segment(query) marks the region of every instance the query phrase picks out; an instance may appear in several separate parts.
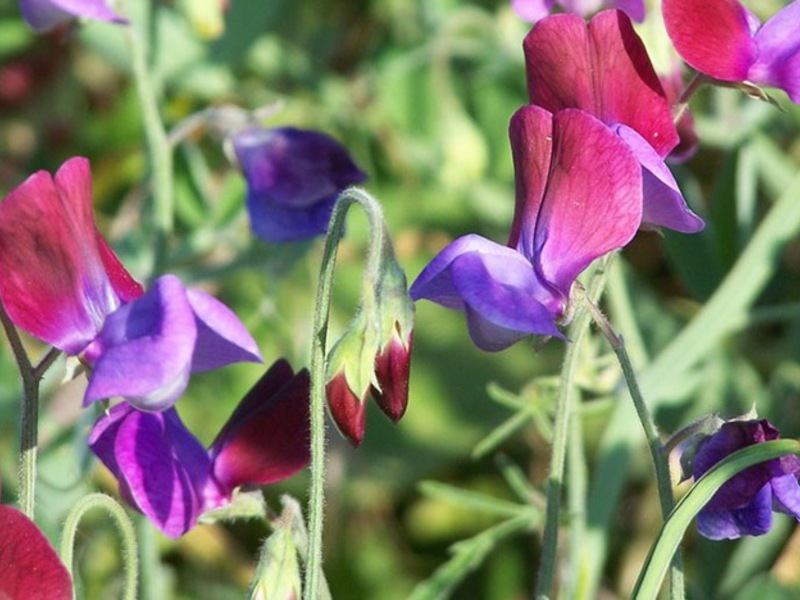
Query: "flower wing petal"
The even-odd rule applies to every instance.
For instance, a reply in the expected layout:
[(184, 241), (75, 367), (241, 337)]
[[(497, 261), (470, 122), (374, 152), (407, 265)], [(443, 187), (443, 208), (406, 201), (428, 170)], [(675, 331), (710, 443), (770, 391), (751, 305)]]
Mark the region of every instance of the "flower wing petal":
[(757, 32), (754, 38), (758, 51), (757, 59), (748, 72), (748, 78), (754, 82), (774, 86), (785, 90), (793, 102), (800, 103), (800, 36), (797, 31), (800, 23), (800, 1), (796, 0), (771, 17)]
[(126, 19), (122, 18), (110, 9), (104, 0), (22, 0), (20, 4), (22, 15), (27, 24), (36, 31), (47, 31), (62, 23), (75, 18), (84, 18), (123, 23), (127, 23)]
[(770, 485), (764, 485), (746, 506), (728, 507), (710, 503), (697, 514), (697, 527), (700, 534), (709, 539), (734, 539), (746, 535), (761, 535), (769, 531), (772, 524), (771, 495)]

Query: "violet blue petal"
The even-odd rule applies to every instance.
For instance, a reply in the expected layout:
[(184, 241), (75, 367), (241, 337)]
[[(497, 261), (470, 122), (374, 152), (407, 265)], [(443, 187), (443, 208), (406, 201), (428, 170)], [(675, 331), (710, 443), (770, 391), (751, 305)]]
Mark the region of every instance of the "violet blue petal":
[(156, 524), (165, 535), (176, 539), (193, 527), (201, 514), (224, 503), (229, 497), (218, 487), (211, 473), (211, 461), (202, 445), (185, 427), (173, 408), (159, 413), (148, 413), (137, 410), (128, 404), (122, 403), (112, 408), (110, 412), (99, 419), (89, 437), (90, 448), (118, 479), (121, 495)]
[(616, 132), (630, 147), (640, 162), (643, 178), (643, 223), (657, 227), (664, 227), (684, 233), (694, 233), (702, 230), (705, 225), (703, 220), (691, 211), (681, 193), (677, 183), (663, 160), (643, 138), (634, 130), (623, 125), (616, 128)]
[(662, 10), (667, 31), (677, 51), (688, 64), (700, 72), (717, 79), (728, 81), (742, 81), (748, 78), (748, 72), (758, 55), (758, 48), (751, 35), (751, 17), (742, 4), (735, 0), (662, 0)]
[(197, 337), (191, 361), (192, 373), (215, 369), (236, 362), (262, 362), (260, 352), (255, 341), (236, 315), (226, 306), (215, 298), (198, 290), (188, 289), (185, 293), (195, 317), (197, 329)]
[(580, 110), (566, 109), (555, 114), (553, 120), (553, 156), (547, 188), (536, 228), (537, 270), (546, 282), (568, 297), (575, 278), (595, 259), (628, 243), (636, 233), (642, 219), (642, 174), (637, 161), (627, 144), (596, 118)]
[(610, 8), (616, 8), (624, 12), (635, 22), (640, 23), (644, 21), (646, 15), (645, 0), (614, 0), (607, 3)]
[(589, 24), (577, 15), (569, 14), (555, 15), (536, 24), (523, 42), (530, 102), (554, 113), (565, 108), (578, 108), (590, 113), (608, 125), (624, 124), (634, 129), (664, 157), (677, 145), (679, 140), (668, 102), (642, 42), (633, 29), (629, 18), (621, 11), (609, 10), (597, 14)]
[(756, 83), (769, 85), (785, 90), (793, 102), (800, 104), (800, 0), (795, 0), (768, 20), (756, 33), (754, 39), (758, 51), (757, 58), (748, 71), (748, 79)]
[[(364, 180), (366, 176), (351, 159), (346, 149), (331, 137), (318, 132), (291, 128), (268, 129), (251, 127), (234, 135), (233, 144), (248, 183), (247, 201), (255, 234), (269, 240), (278, 241), (306, 238), (324, 232), (332, 205), (339, 193), (349, 186)], [(278, 219), (280, 223), (270, 224), (269, 219)], [(311, 213), (304, 216), (303, 211)]]
[(127, 20), (121, 17), (109, 8), (105, 0), (21, 0), (20, 5), (22, 14), (25, 21), (33, 30), (42, 32), (53, 28), (60, 24), (76, 18), (83, 18), (120, 23), (127, 23)]
[(9, 506), (0, 506), (0, 598), (8, 599), (49, 600), (72, 600), (73, 596), (72, 583), (68, 572), (55, 550), (37, 526), (20, 511)]
[(796, 474), (789, 474), (778, 477), (774, 477), (771, 481), (773, 504), (773, 509), (792, 516), (796, 519), (800, 520), (800, 485)]
[(260, 485), (273, 483), (289, 477), (305, 467), (310, 460), (309, 377), (305, 369), (293, 375), (287, 361), (278, 361), (254, 386), (243, 399), (209, 449), (213, 464), (213, 472), (222, 489), (228, 494), (240, 485)]
[(108, 317), (98, 337), (86, 350), (85, 357), (93, 369), (84, 399), (84, 406), (101, 399), (120, 396), (141, 410), (158, 411), (172, 406), (185, 389), (188, 382), (197, 336), (195, 315), (184, 288), (178, 277), (167, 275), (158, 279), (151, 290), (135, 301), (124, 305)]
[[(133, 295), (138, 287), (97, 233), (92, 208), (91, 177), (88, 159), (74, 158), (64, 162), (54, 178), (45, 171), (37, 172), (10, 193), (0, 206), (0, 300), (14, 323), (20, 328), (70, 354), (78, 354), (98, 333), (107, 314), (119, 308), (121, 291), (126, 296)], [(106, 266), (113, 266), (113, 284), (109, 279)]]
[(771, 495), (771, 489), (769, 485), (765, 485), (755, 493), (749, 504), (729, 508), (710, 503), (697, 514), (697, 525), (699, 533), (707, 538), (717, 540), (738, 538), (745, 535), (761, 535), (769, 531), (772, 524)]
[(511, 0), (512, 9), (516, 12), (519, 17), (528, 22), (534, 23), (548, 16), (556, 4), (556, 0)]

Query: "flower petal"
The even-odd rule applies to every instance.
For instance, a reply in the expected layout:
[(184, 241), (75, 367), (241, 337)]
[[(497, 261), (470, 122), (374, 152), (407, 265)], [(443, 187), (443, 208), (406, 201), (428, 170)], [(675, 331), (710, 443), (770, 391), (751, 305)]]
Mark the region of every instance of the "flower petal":
[(269, 199), (265, 195), (248, 192), (247, 201), (253, 233), (258, 237), (268, 242), (289, 242), (305, 240), (326, 233), (334, 205), (338, 196), (338, 192), (324, 198), (320, 198), (316, 204), (305, 208), (296, 208), (282, 205)]
[(800, 21), (800, 1), (796, 0), (771, 17), (757, 32), (754, 39), (758, 52), (758, 56), (748, 73), (748, 79), (756, 83), (770, 85), (785, 90), (793, 102), (800, 103), (800, 35), (798, 35), (798, 25)]
[(40, 600), (69, 600), (73, 599), (72, 584), (68, 571), (47, 539), (33, 522), (17, 509), (6, 506), (0, 506), (0, 583), (0, 598)]
[(773, 477), (770, 483), (773, 495), (773, 509), (777, 510), (800, 520), (800, 485), (796, 474), (790, 474), (779, 477)]
[(555, 0), (511, 0), (512, 9), (516, 12), (519, 17), (528, 22), (534, 23), (548, 16), (555, 6)]
[(99, 399), (121, 396), (142, 410), (158, 411), (170, 407), (184, 391), (188, 382), (197, 336), (195, 316), (182, 283), (175, 276), (167, 275), (158, 279), (150, 291), (139, 299), (123, 306), (108, 317), (99, 336), (86, 350), (86, 359), (94, 367), (84, 399), (84, 406)]
[(714, 78), (727, 81), (742, 81), (748, 78), (748, 71), (758, 55), (758, 49), (751, 36), (750, 16), (744, 6), (736, 0), (662, 0), (662, 10), (667, 31), (677, 51), (688, 64), (697, 70)]
[(331, 416), (342, 435), (349, 441), (352, 446), (357, 447), (362, 443), (365, 431), (366, 409), (366, 398), (359, 398), (353, 391), (347, 381), (344, 371), (340, 371), (326, 385), (326, 396)]
[(197, 372), (215, 369), (236, 362), (262, 362), (260, 352), (255, 341), (237, 316), (226, 306), (215, 298), (198, 290), (188, 289), (186, 295), (196, 320), (197, 334), (191, 366), (193, 372)]
[(309, 447), (310, 432), (309, 417), (309, 376), (305, 369), (293, 376), (287, 361), (278, 361), (246, 395), (213, 443), (209, 450), (213, 463), (213, 473), (224, 490), (229, 493), (235, 488), (242, 485), (262, 485), (277, 482), (289, 477), (305, 467), (310, 460)]
[(764, 485), (752, 498), (751, 502), (743, 507), (729, 508), (710, 503), (697, 514), (697, 527), (700, 534), (709, 539), (717, 540), (738, 538), (745, 535), (761, 535), (770, 530), (772, 523), (771, 490), (769, 485)]
[(619, 126), (616, 130), (617, 134), (628, 144), (640, 162), (643, 178), (643, 211), (642, 222), (657, 227), (664, 227), (684, 233), (694, 233), (702, 230), (705, 225), (702, 219), (691, 211), (681, 193), (677, 183), (663, 160), (643, 138), (632, 129), (625, 126)]
[(127, 23), (127, 20), (114, 13), (103, 0), (21, 0), (20, 5), (23, 17), (27, 24), (35, 31), (46, 31), (60, 24), (76, 18), (84, 18), (121, 23)]
[(96, 336), (106, 315), (117, 308), (120, 302), (107, 274), (103, 258), (109, 263), (116, 261), (117, 279), (125, 270), (107, 246), (100, 250), (92, 211), (91, 176), (88, 161), (84, 158), (73, 158), (64, 163), (54, 178), (49, 173), (41, 171), (33, 175), (9, 194), (0, 206), (0, 299), (13, 322), (20, 328), (70, 354), (77, 354)]
[(641, 40), (632, 28), (629, 18), (622, 11), (602, 11), (588, 24), (575, 14), (555, 15), (538, 23), (525, 38), (524, 47), (530, 102), (554, 113), (565, 108), (580, 108), (592, 114), (608, 125), (624, 124), (634, 129), (651, 144), (663, 158), (678, 144), (678, 137), (664, 92)]
[(112, 408), (110, 412), (99, 419), (89, 437), (89, 447), (118, 479), (122, 496), (155, 523), (165, 535), (175, 538), (181, 536), (194, 526), (200, 514), (223, 503), (227, 497), (218, 487), (211, 476), (211, 461), (202, 445), (185, 427), (174, 409), (156, 413), (141, 412), (123, 402)]
[(568, 109), (555, 114), (553, 132), (553, 156), (547, 190), (536, 228), (537, 268), (544, 280), (559, 290), (564, 297), (569, 296), (571, 286), (578, 274), (597, 258), (623, 246), (635, 235), (642, 218), (642, 178), (640, 165), (627, 144), (596, 118), (580, 110)]

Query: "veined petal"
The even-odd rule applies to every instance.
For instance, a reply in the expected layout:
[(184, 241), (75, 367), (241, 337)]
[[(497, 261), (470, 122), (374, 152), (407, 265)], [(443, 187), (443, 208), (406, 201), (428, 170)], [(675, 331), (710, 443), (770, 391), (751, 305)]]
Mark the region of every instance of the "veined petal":
[(800, 0), (795, 0), (772, 17), (756, 32), (754, 39), (757, 49), (757, 58), (748, 72), (748, 79), (756, 83), (769, 85), (785, 90), (793, 102), (800, 104)]
[(127, 23), (126, 19), (122, 18), (110, 9), (104, 0), (21, 0), (20, 5), (23, 17), (27, 24), (35, 31), (47, 31), (62, 23), (75, 18), (84, 18), (121, 23)]
[(618, 135), (626, 142), (640, 162), (643, 178), (643, 208), (642, 223), (658, 227), (664, 227), (685, 233), (694, 233), (702, 230), (705, 224), (702, 219), (692, 212), (681, 193), (677, 183), (663, 160), (644, 139), (632, 129), (625, 126), (619, 126), (616, 130)]
[(88, 161), (84, 158), (73, 158), (64, 163), (54, 178), (44, 170), (34, 174), (7, 196), (0, 206), (0, 299), (14, 323), (22, 329), (70, 354), (77, 354), (97, 335), (107, 314), (119, 307), (120, 300), (106, 272), (106, 264), (115, 264), (115, 282), (127, 278), (131, 292), (136, 285), (104, 242), (99, 244), (92, 211), (91, 178)]
[[(237, 408), (209, 450), (213, 464), (213, 472), (222, 489), (229, 493), (235, 488), (242, 485), (260, 485), (273, 483), (289, 477), (306, 466), (310, 460), (309, 445), (310, 433), (309, 410), (309, 373), (304, 370), (293, 375), (287, 361), (278, 361), (248, 393)], [(289, 379), (283, 380), (288, 373)]]
[(186, 295), (196, 320), (197, 336), (191, 362), (192, 371), (197, 372), (214, 369), (236, 362), (262, 362), (260, 352), (255, 341), (236, 315), (226, 306), (215, 298), (198, 290), (188, 289)]
[(194, 526), (200, 514), (223, 503), (227, 497), (218, 487), (211, 474), (211, 461), (202, 445), (185, 427), (174, 409), (156, 413), (142, 412), (123, 402), (112, 408), (110, 413), (99, 418), (89, 438), (89, 446), (119, 481), (121, 495), (156, 524), (165, 535), (175, 538), (181, 536)]
[(727, 81), (742, 81), (747, 79), (749, 69), (758, 56), (758, 49), (751, 35), (750, 16), (742, 4), (736, 0), (662, 0), (662, 8), (666, 29), (677, 51), (688, 64), (697, 70), (714, 78)]
[(589, 24), (575, 14), (555, 15), (537, 23), (525, 39), (524, 46), (529, 95), (532, 103), (555, 113), (564, 108), (578, 108), (590, 113), (608, 125), (624, 124), (634, 129), (664, 157), (676, 146), (679, 140), (666, 97), (641, 40), (633, 29), (629, 18), (621, 11), (609, 10), (597, 14)]
[(579, 273), (598, 257), (624, 246), (635, 234), (642, 220), (642, 178), (640, 165), (627, 144), (596, 118), (580, 110), (568, 109), (555, 114), (553, 121), (553, 155), (548, 185), (536, 228), (537, 270), (546, 282), (568, 298), (572, 284)]
[(85, 405), (100, 399), (122, 396), (141, 410), (158, 411), (171, 407), (187, 387), (197, 336), (195, 314), (182, 284), (176, 276), (167, 275), (158, 279), (152, 289), (140, 298), (123, 306), (108, 317), (99, 336), (87, 349), (85, 356), (94, 369), (84, 399)]
[(774, 477), (770, 483), (773, 495), (773, 508), (800, 520), (800, 487), (797, 474), (790, 474), (779, 477)]

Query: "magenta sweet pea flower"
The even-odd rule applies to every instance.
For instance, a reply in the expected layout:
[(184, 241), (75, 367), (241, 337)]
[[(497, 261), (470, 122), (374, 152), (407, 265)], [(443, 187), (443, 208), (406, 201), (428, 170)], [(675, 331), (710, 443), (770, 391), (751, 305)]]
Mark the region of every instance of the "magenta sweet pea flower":
[(588, 23), (576, 15), (564, 14), (548, 17), (535, 25), (524, 41), (527, 80), (531, 103), (553, 112), (566, 108), (579, 108), (600, 119), (625, 140), (639, 160), (643, 173), (644, 196), (643, 225), (667, 228), (687, 233), (697, 232), (703, 228), (704, 222), (689, 209), (664, 160), (680, 142), (665, 93), (654, 70), (641, 40), (633, 29), (629, 18), (621, 11), (602, 11)]
[[(747, 535), (764, 535), (772, 527), (772, 510), (788, 514), (800, 521), (800, 486), (797, 481), (800, 474), (800, 457), (786, 456), (747, 468), (725, 483), (697, 516), (697, 526), (700, 534), (711, 539), (732, 539)], [(693, 459), (693, 476), (697, 479), (717, 463), (736, 451), (752, 445), (778, 439), (781, 433), (767, 420), (755, 420), (739, 421), (734, 420), (723, 424), (719, 430), (700, 442)]]
[(466, 314), (471, 338), (477, 346), (488, 351), (502, 350), (528, 334), (561, 336), (557, 324), (565, 312), (574, 280), (593, 260), (627, 244), (637, 231), (642, 218), (642, 174), (636, 158), (627, 144), (596, 118), (580, 110), (568, 109), (552, 114), (541, 107), (527, 106), (516, 111), (510, 122), (510, 137), (515, 169), (516, 208), (508, 245), (504, 246), (474, 234), (457, 239), (439, 253), (417, 278), (410, 291), (413, 300), (425, 298), (452, 309), (463, 310)]
[(216, 368), (239, 360), (260, 361), (258, 346), (235, 315), (217, 300), (197, 290), (186, 290), (175, 276), (162, 276), (147, 293), (129, 274), (98, 232), (93, 218), (89, 162), (82, 157), (68, 160), (53, 177), (41, 170), (10, 193), (0, 206), (0, 302), (13, 322), (23, 330), (70, 355), (78, 356), (92, 371), (84, 403), (120, 395), (144, 410), (161, 410), (173, 404), (185, 389), (190, 373)]
[(43, 32), (52, 29), (61, 24), (77, 18), (82, 18), (127, 24), (127, 20), (112, 11), (104, 0), (20, 0), (20, 6), (23, 17), (29, 27), (35, 31)]
[(319, 132), (292, 128), (267, 129), (259, 127), (249, 127), (232, 135), (233, 147), (247, 179), (247, 202), (253, 233), (264, 240), (280, 242), (308, 239), (325, 233), (333, 206), (339, 194), (347, 187), (365, 180), (366, 176), (353, 161), (344, 147), (331, 137)]
[(529, 22), (534, 23), (546, 17), (559, 5), (565, 12), (574, 13), (585, 17), (603, 8), (614, 8), (624, 11), (633, 21), (642, 22), (645, 17), (645, 7), (644, 0), (511, 0), (512, 8), (521, 18)]
[(290, 477), (309, 463), (309, 377), (305, 369), (295, 374), (286, 360), (276, 362), (245, 396), (209, 448), (205, 449), (184, 425), (173, 408), (157, 413), (142, 412), (125, 403), (118, 404), (97, 421), (89, 438), (90, 448), (118, 479), (122, 497), (149, 518), (169, 537), (179, 537), (192, 528), (203, 513), (224, 506), (230, 502), (236, 487), (272, 484)]
[(785, 91), (793, 102), (800, 103), (800, 36), (797, 31), (800, 20), (800, 1), (794, 1), (763, 24), (737, 0), (662, 0), (662, 10), (667, 31), (678, 52), (690, 66), (716, 80), (735, 82), (748, 82), (780, 88)]
[(52, 600), (72, 600), (72, 583), (68, 572), (52, 546), (36, 525), (21, 512), (13, 507), (0, 505), (0, 598), (7, 599)]

